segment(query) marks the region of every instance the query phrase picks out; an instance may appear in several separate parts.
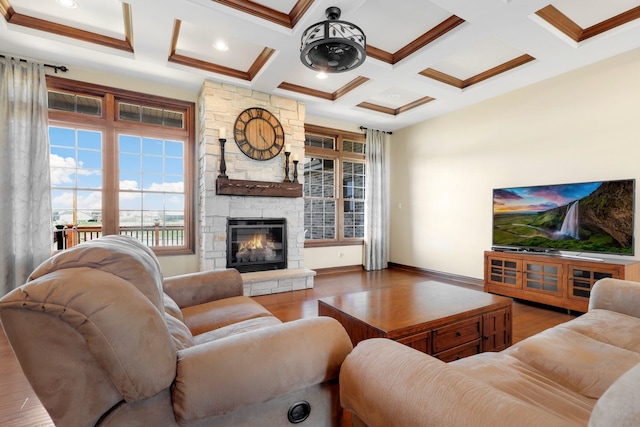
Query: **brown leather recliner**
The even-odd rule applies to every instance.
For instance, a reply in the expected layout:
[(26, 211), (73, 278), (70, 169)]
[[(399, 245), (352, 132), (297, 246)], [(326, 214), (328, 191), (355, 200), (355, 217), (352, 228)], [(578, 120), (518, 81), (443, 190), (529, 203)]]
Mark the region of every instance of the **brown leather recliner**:
[(236, 270), (196, 273), (163, 280), (158, 262), (152, 251), (134, 239), (121, 236), (107, 236), (74, 247), (47, 260), (32, 273), (26, 284), (10, 292), (0, 300), (0, 318), (7, 337), (29, 382), (55, 423), (62, 426), (254, 426), (284, 426), (308, 416), (301, 426), (338, 426), (341, 418), (337, 382), (341, 363), (352, 348), (349, 337), (338, 322), (328, 316), (283, 323), (255, 301), (242, 295), (242, 279)]

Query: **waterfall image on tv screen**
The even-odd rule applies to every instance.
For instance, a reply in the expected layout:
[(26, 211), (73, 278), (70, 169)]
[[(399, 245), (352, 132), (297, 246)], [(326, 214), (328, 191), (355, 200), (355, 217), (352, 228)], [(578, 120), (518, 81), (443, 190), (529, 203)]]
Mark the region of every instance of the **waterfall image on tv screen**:
[(634, 255), (634, 205), (635, 179), (623, 180), (495, 189), (493, 191), (493, 245), (499, 247), (536, 250), (549, 250), (604, 253), (626, 255)]

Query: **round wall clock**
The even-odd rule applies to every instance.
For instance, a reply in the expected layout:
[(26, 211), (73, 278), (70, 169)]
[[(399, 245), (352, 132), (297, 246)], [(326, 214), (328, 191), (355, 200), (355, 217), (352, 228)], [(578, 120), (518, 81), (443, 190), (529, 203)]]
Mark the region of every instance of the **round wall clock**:
[(262, 108), (254, 107), (245, 110), (237, 116), (234, 126), (234, 138), (239, 148), (244, 154), (253, 159), (262, 161), (271, 159), (280, 153), (284, 145), (284, 132), (279, 120), (268, 111)]

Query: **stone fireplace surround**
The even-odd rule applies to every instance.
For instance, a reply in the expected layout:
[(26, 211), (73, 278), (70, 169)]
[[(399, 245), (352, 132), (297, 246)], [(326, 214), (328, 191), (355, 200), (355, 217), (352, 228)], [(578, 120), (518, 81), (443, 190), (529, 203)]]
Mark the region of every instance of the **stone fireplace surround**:
[[(225, 153), (226, 173), (230, 179), (260, 181), (280, 183), (284, 178), (284, 150), (273, 159), (265, 161), (252, 160), (240, 151), (233, 138), (233, 127), (236, 117), (247, 108), (258, 107), (267, 109), (279, 119), (285, 132), (285, 143), (291, 146), (292, 156), (302, 159), (304, 155), (304, 128), (305, 108), (302, 102), (227, 84), (205, 81), (200, 91), (198, 101), (197, 138), (198, 226), (199, 262), (201, 270), (220, 270), (226, 268), (226, 238), (228, 217), (287, 218), (287, 269), (247, 273), (243, 273), (244, 293), (249, 296), (312, 288), (315, 272), (304, 268), (304, 203), (302, 197), (271, 197), (216, 194), (216, 180), (220, 172), (220, 129), (224, 129), (226, 136)], [(299, 181), (303, 181), (303, 174), (299, 172)]]

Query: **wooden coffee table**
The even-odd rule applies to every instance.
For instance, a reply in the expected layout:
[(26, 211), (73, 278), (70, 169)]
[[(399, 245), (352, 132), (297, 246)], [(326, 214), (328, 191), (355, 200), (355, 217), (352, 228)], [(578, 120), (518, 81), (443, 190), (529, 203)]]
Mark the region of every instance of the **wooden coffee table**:
[(512, 320), (511, 315), (512, 299), (435, 281), (427, 281), (409, 285), (404, 285), (319, 299), (318, 304), (318, 314), (335, 318), (344, 326), (354, 345), (367, 338), (389, 338), (436, 357), (447, 362), (485, 351), (499, 351), (511, 345)]

